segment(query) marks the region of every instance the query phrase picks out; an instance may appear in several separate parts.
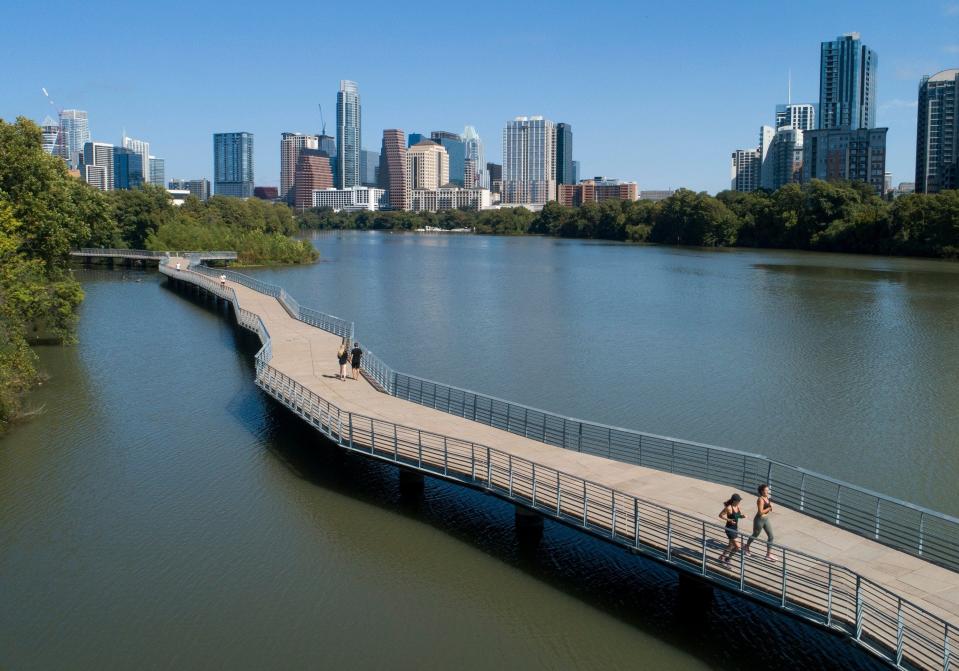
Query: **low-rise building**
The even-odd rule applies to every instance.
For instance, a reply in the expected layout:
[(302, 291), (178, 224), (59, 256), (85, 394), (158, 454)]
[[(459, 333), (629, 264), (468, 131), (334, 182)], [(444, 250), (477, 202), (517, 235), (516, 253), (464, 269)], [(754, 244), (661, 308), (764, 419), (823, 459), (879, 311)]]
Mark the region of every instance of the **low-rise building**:
[(186, 190), (200, 201), (205, 201), (209, 199), (211, 190), (209, 180), (201, 178), (189, 180), (181, 179), (173, 179), (168, 182), (168, 190)]
[(639, 200), (661, 201), (670, 197), (674, 194), (674, 190), (670, 189), (665, 190), (645, 190), (639, 192)]
[(386, 190), (378, 188), (361, 186), (355, 186), (350, 188), (340, 189), (331, 188), (313, 191), (313, 208), (327, 208), (336, 211), (374, 211), (388, 208), (389, 204), (386, 194)]
[(491, 194), (489, 190), (480, 188), (445, 187), (438, 189), (412, 189), (411, 194), (411, 210), (415, 212), (426, 211), (434, 212), (438, 211), (462, 209), (477, 210), (488, 209), (491, 204)]
[(627, 182), (615, 179), (608, 179), (604, 177), (597, 177), (593, 179), (582, 180), (579, 184), (559, 184), (557, 198), (560, 203), (569, 207), (581, 205), (590, 202), (599, 202), (607, 200), (638, 200), (638, 185), (634, 182)]

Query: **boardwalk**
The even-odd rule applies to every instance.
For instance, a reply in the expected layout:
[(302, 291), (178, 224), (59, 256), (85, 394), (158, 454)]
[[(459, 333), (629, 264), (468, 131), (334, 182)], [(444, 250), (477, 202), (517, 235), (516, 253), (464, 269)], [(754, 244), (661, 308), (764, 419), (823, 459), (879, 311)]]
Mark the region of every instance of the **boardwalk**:
[[(340, 336), (293, 318), (278, 298), (229, 280), (222, 287), (219, 280), (191, 269), (185, 257), (160, 265), (164, 274), (232, 301), (240, 324), (259, 333), (266, 346), (257, 356), (257, 384), (342, 446), (476, 486), (711, 581), (842, 632), (902, 668), (958, 668), (951, 651), (959, 650), (959, 574), (801, 513), (779, 507), (775, 511), (777, 536), (787, 546), (774, 548), (775, 563), (763, 560), (763, 544), (754, 545), (753, 558), (736, 557), (729, 567), (716, 560), (726, 540), (715, 516), (733, 488), (561, 448), (387, 394), (363, 377), (358, 381), (338, 381), (335, 355)], [(747, 515), (752, 513), (750, 492), (741, 490)], [(345, 333), (345, 327), (330, 317), (329, 329)], [(185, 270), (174, 270), (177, 261)]]

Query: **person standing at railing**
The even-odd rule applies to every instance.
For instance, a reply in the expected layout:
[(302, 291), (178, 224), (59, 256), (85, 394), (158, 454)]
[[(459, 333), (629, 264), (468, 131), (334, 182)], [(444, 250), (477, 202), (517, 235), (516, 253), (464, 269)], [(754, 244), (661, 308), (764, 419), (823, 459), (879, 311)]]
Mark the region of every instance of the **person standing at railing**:
[(738, 524), (739, 519), (745, 519), (747, 516), (742, 513), (739, 505), (742, 499), (738, 493), (733, 493), (730, 499), (724, 503), (724, 508), (718, 516), (726, 522), (725, 528), (725, 532), (729, 541), (728, 545), (720, 556), (719, 561), (728, 564), (730, 558), (740, 547)]
[(767, 551), (765, 559), (769, 561), (776, 561), (771, 550), (771, 545), (774, 541), (773, 530), (770, 517), (773, 508), (771, 504), (771, 490), (768, 484), (760, 484), (757, 491), (758, 496), (757, 503), (757, 514), (753, 522), (753, 533), (746, 543), (744, 551), (746, 555), (750, 554), (750, 545), (764, 530), (767, 537)]
[(339, 371), (338, 378), (341, 380), (345, 380), (347, 376), (347, 366), (350, 356), (348, 342), (344, 337), (337, 352), (337, 357), (339, 365)]
[(363, 353), (362, 349), (359, 346), (359, 342), (354, 342), (353, 347), (350, 353), (350, 357), (352, 370), (352, 376), (353, 380), (357, 380), (361, 366), (361, 360)]
[(220, 284), (221, 288), (225, 288), (226, 286), (226, 278), (225, 274), (221, 274), (219, 280), (220, 278)]

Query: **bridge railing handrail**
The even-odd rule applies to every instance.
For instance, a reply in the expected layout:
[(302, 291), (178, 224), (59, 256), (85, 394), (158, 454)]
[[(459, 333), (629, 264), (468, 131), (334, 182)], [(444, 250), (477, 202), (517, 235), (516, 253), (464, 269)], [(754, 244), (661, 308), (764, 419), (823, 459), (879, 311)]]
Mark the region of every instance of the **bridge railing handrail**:
[[(741, 552), (736, 566), (724, 567), (708, 556), (726, 545), (724, 527), (578, 476), (516, 456), (495, 448), (343, 410), (270, 365), (269, 335), (257, 355), (257, 384), (342, 447), (434, 475), (470, 484), (616, 543), (684, 570), (702, 575), (749, 596), (794, 613), (824, 626), (842, 631), (875, 654), (901, 667), (904, 659), (925, 668), (948, 668), (951, 642), (958, 635), (948, 622), (850, 569), (787, 546), (772, 544), (781, 558), (773, 570), (759, 560), (747, 563)], [(417, 459), (412, 457), (413, 441), (406, 445), (406, 457), (400, 451), (401, 436), (416, 436)], [(646, 518), (665, 519), (665, 526), (651, 526)]]
[[(390, 395), (532, 439), (546, 444), (753, 491), (760, 482), (772, 485), (775, 500), (784, 506), (952, 570), (959, 570), (959, 522), (958, 518), (758, 454), (577, 419), (394, 370), (368, 349), (364, 354), (364, 369), (380, 388)], [(284, 289), (237, 272), (191, 265), (192, 269), (212, 276), (224, 274), (230, 279), (261, 293), (276, 297), (296, 319), (353, 341), (354, 323), (300, 306)]]

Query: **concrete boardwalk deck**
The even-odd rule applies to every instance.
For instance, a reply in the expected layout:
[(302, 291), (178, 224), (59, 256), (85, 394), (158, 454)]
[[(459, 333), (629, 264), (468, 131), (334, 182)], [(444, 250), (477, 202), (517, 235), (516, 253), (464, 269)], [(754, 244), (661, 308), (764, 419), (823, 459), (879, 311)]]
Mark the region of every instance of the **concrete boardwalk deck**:
[[(341, 340), (334, 335), (294, 319), (275, 298), (257, 292), (238, 283), (227, 281), (227, 286), (235, 291), (240, 307), (261, 317), (273, 341), (271, 366), (343, 410), (488, 446), (554, 469), (577, 476), (694, 516), (714, 524), (721, 523), (716, 517), (732, 491), (729, 487), (558, 448), (394, 397), (378, 391), (366, 379), (339, 381), (336, 352)], [(783, 507), (775, 507), (774, 518), (777, 543), (847, 567), (955, 626), (959, 628), (959, 574)], [(744, 512), (750, 517), (743, 525), (750, 532), (755, 500), (751, 492), (741, 491)], [(764, 546), (760, 539), (753, 547), (753, 555), (748, 562), (763, 562)]]

